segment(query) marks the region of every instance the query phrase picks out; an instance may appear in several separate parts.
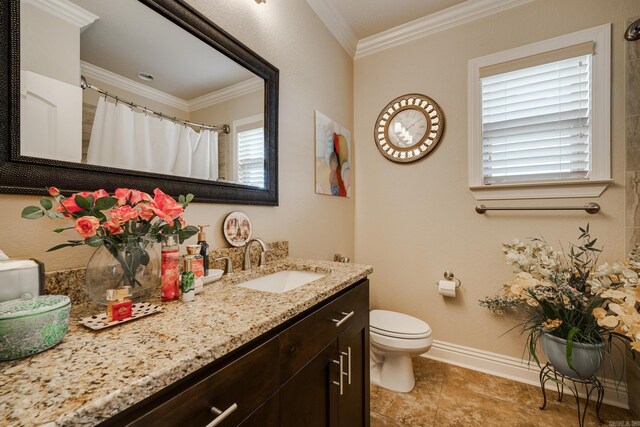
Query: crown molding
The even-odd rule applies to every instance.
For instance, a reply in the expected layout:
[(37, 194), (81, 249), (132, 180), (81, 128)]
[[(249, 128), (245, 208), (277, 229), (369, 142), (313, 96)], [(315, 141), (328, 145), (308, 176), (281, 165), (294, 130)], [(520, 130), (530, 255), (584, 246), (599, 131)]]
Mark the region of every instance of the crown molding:
[(184, 111), (190, 112), (190, 105), (187, 101), (159, 90), (152, 88), (107, 70), (84, 61), (80, 61), (81, 74), (86, 77), (95, 79), (115, 86), (130, 92)]
[(258, 77), (253, 77), (249, 79), (222, 89), (187, 101), (189, 106), (189, 111), (195, 111), (204, 108), (244, 95), (259, 91), (264, 88), (264, 80)]
[(342, 17), (331, 3), (330, 0), (306, 0), (309, 5), (349, 55), (353, 57), (356, 52), (358, 41), (355, 35)]
[(74, 25), (83, 30), (99, 18), (98, 16), (75, 4), (67, 0), (20, 0), (23, 2), (34, 6), (48, 13)]
[(515, 7), (528, 3), (534, 0), (469, 0), (460, 4), (426, 16), (368, 37), (357, 42), (356, 59), (430, 35), (475, 20)]
[(95, 79), (154, 101), (188, 112), (192, 112), (204, 108), (244, 95), (264, 89), (264, 80), (256, 77), (247, 80), (193, 99), (188, 101), (142, 84), (107, 70), (81, 60), (81, 74), (90, 79)]

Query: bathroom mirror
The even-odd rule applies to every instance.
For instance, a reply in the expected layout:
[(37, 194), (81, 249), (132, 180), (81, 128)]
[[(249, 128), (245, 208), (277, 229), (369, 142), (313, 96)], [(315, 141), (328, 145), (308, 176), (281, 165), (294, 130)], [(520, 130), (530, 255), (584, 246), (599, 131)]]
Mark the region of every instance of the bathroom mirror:
[(277, 148), (278, 70), (182, 1), (160, 0), (119, 0), (115, 2), (98, 0), (0, 0), (2, 23), (0, 49), (8, 60), (1, 63), (0, 116), (0, 192), (42, 194), (47, 186), (56, 186), (67, 192), (104, 188), (110, 192), (119, 187), (132, 187), (151, 192), (156, 186), (173, 195), (193, 193), (197, 202), (208, 202), (277, 205)]
[(427, 96), (419, 94), (408, 94), (396, 98), (383, 108), (376, 121), (374, 132), (375, 143), (380, 152), (388, 159), (395, 162), (404, 163), (412, 162), (420, 159), (431, 153), (443, 136), (444, 128), (444, 115), (438, 104), (434, 100)]

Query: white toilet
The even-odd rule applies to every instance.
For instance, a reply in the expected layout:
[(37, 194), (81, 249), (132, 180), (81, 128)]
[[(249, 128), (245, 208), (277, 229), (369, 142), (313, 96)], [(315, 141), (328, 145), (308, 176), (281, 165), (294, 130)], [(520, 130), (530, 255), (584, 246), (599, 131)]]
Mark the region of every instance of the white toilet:
[(370, 339), (371, 347), (370, 351), (371, 367), (370, 379), (371, 383), (393, 391), (408, 392), (414, 388), (415, 381), (411, 357), (419, 355), (429, 350), (432, 344), (431, 329), (427, 323), (421, 320), (405, 314), (384, 310), (371, 310), (370, 315)]

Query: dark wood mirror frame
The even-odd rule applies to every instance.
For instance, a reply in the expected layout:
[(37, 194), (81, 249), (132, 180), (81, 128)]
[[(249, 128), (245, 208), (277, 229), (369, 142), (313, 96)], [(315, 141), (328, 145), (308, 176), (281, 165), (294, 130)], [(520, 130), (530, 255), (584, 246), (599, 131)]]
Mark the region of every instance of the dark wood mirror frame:
[(175, 196), (190, 193), (195, 195), (194, 202), (264, 205), (278, 206), (278, 98), (279, 70), (181, 0), (138, 0), (177, 25), (192, 34), (265, 80), (265, 121), (265, 188), (251, 187), (229, 182), (211, 181), (119, 169), (30, 157), (20, 155), (20, 0), (0, 0), (0, 193), (44, 195), (48, 186), (56, 186), (66, 195), (79, 191), (91, 191), (101, 188), (111, 192), (120, 187), (133, 188), (148, 192), (159, 186), (165, 193)]

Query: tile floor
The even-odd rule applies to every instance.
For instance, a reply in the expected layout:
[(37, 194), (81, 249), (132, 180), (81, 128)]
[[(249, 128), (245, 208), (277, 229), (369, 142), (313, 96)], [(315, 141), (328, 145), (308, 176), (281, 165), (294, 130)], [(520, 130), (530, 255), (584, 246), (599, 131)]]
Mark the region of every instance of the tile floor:
[[(541, 388), (435, 361), (418, 356), (414, 361), (414, 367), (416, 378), (416, 387), (409, 393), (396, 393), (371, 385), (371, 427), (461, 426), (502, 427), (522, 426), (559, 427), (578, 426), (575, 397), (568, 392), (562, 402), (557, 402), (557, 394), (553, 392), (547, 393), (548, 402), (545, 410), (538, 409), (542, 402)], [(629, 411), (603, 404), (600, 414), (606, 425), (622, 427), (640, 426), (640, 420), (635, 421)], [(590, 403), (584, 426), (600, 426), (595, 414), (595, 404)]]

